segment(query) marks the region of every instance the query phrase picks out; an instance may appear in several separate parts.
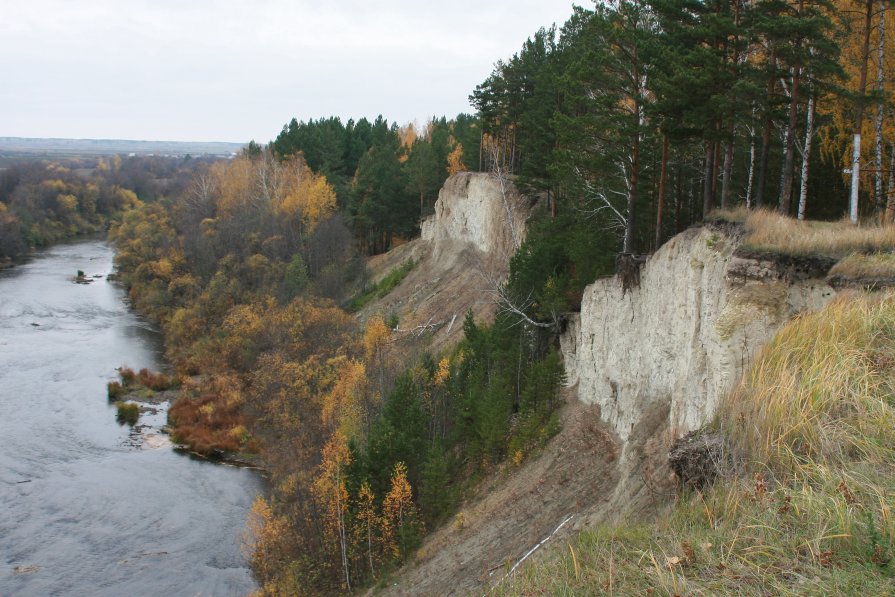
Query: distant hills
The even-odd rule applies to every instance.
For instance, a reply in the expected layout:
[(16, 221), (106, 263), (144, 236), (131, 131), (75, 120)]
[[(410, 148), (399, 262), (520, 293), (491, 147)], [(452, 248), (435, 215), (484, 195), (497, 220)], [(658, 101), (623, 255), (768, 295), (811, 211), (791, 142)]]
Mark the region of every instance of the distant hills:
[(151, 155), (182, 157), (189, 155), (196, 157), (203, 156), (228, 157), (240, 151), (245, 144), (238, 143), (218, 142), (143, 141), (139, 140), (39, 138), (0, 137), (0, 158), (25, 158), (44, 157), (48, 158), (113, 155), (118, 154), (126, 156), (131, 154), (144, 156)]

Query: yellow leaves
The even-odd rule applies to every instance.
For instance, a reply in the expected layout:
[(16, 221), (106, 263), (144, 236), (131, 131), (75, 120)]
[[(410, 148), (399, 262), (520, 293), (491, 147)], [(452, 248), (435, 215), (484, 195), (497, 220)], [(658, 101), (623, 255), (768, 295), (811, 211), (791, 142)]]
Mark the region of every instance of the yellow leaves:
[(447, 170), (450, 175), (465, 171), (467, 170), (463, 161), (463, 148), (459, 141), (448, 155), (448, 161)]
[(374, 358), (380, 358), (383, 347), (389, 342), (391, 336), (391, 332), (381, 315), (375, 315), (368, 320), (363, 339), (366, 358), (368, 362), (373, 362)]
[(60, 208), (66, 211), (73, 212), (77, 210), (78, 206), (78, 201), (77, 197), (72, 194), (61, 194), (57, 196), (56, 201)]
[(290, 219), (297, 220), (310, 231), (318, 222), (333, 213), (336, 207), (335, 191), (324, 176), (313, 172), (300, 154), (278, 163), (270, 155), (254, 161), (242, 155), (228, 164), (216, 163), (209, 171), (214, 183), (209, 186), (216, 189), (218, 213), (225, 219), (239, 218), (241, 213), (251, 209), (270, 209)]
[(344, 435), (349, 438), (357, 438), (361, 433), (362, 401), (366, 391), (367, 384), (366, 369), (363, 363), (343, 357), (337, 357), (328, 364), (334, 368), (338, 376), (332, 388), (323, 401), (321, 416), (324, 425), (330, 428), (336, 427)]
[(65, 182), (61, 180), (57, 179), (48, 179), (50, 180), (45, 180), (40, 183), (40, 187), (42, 190), (53, 191), (60, 193), (65, 192), (68, 188)]
[(253, 169), (251, 161), (246, 156), (241, 156), (228, 163), (218, 162), (212, 165), (209, 173), (214, 177), (219, 194), (217, 201), (217, 208), (220, 213), (230, 217), (236, 217), (243, 207), (251, 203), (253, 192)]
[(119, 187), (116, 191), (116, 197), (121, 204), (122, 208), (132, 208), (141, 205), (141, 202), (137, 196), (132, 190)]
[(391, 479), (390, 489), (383, 502), (382, 536), (383, 544), (392, 551), (395, 556), (400, 556), (402, 550), (395, 541), (396, 534), (401, 533), (404, 523), (416, 524), (416, 510), (412, 500), (412, 491), (407, 476), (407, 466), (402, 462), (397, 462), (394, 468)]
[(152, 264), (152, 272), (157, 277), (169, 281), (174, 270), (174, 266), (170, 259), (163, 257)]
[(436, 386), (442, 386), (449, 377), (450, 373), (450, 361), (448, 357), (443, 357), (439, 362), (433, 381)]
[(319, 467), (317, 476), (313, 484), (313, 491), (316, 499), (326, 513), (325, 523), (328, 529), (343, 537), (344, 533), (344, 522), (343, 518), (348, 509), (348, 493), (346, 485), (345, 469), (351, 462), (351, 457), (346, 438), (338, 429), (323, 448), (322, 461)]
[(278, 211), (287, 217), (300, 219), (305, 226), (312, 230), (320, 220), (328, 216), (336, 209), (336, 198), (335, 191), (323, 175), (315, 174), (307, 165), (301, 156), (294, 156), (283, 164), (284, 174), (284, 195), (278, 207)]
[(290, 525), (288, 520), (284, 517), (275, 516), (269, 504), (260, 494), (255, 500), (247, 518), (246, 529), (241, 546), (243, 552), (251, 562), (253, 571), (261, 578), (271, 578), (277, 570), (280, 564), (278, 556), (283, 553), (287, 553), (286, 543), (290, 541)]

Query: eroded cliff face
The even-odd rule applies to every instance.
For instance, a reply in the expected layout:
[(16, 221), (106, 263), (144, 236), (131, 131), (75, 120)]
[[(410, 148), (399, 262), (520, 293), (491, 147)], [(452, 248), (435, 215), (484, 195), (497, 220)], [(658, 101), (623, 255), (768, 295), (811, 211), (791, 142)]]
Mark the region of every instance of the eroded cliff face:
[(813, 272), (734, 254), (742, 235), (735, 228), (715, 226), (690, 229), (670, 240), (642, 266), (640, 286), (624, 294), (616, 278), (600, 280), (585, 289), (580, 314), (573, 316), (561, 342), (570, 386), (576, 384), (579, 400), (599, 406), (603, 417), (625, 443), (646, 413), (667, 408), (669, 436), (679, 436), (708, 422), (720, 400), (734, 387), (758, 349), (772, 337), (779, 327), (800, 311), (820, 309), (836, 292)]
[(488, 174), (464, 172), (451, 176), (442, 187), (435, 205), (435, 213), (424, 221), (421, 227), (421, 237), (424, 242), (432, 243), (434, 250), (440, 253), (455, 248), (457, 243), (469, 244), (482, 253), (507, 264), (523, 238), (528, 211), (524, 201), (509, 181)]
[(508, 273), (510, 259), (523, 239), (530, 206), (510, 182), (486, 173), (463, 172), (450, 176), (439, 193), (434, 214), (422, 222), (420, 238), (370, 260), (368, 266), (375, 278), (382, 277), (408, 259), (413, 259), (417, 264), (399, 285), (385, 297), (372, 303), (360, 313), (363, 319), (377, 312), (384, 315), (397, 314), (399, 321), (398, 334), (404, 336), (424, 335), (430, 339), (429, 350), (436, 352), (461, 339), (463, 318), (468, 310), (472, 310), (477, 320), (486, 321), (494, 317), (494, 286), (504, 281)]

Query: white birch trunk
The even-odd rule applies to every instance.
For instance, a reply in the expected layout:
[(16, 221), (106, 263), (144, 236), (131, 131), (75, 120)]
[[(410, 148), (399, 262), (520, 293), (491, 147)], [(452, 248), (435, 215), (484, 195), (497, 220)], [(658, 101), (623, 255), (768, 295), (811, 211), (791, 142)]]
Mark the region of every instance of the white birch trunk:
[(801, 181), (798, 211), (798, 220), (805, 220), (805, 215), (807, 198), (808, 178), (812, 140), (814, 132), (815, 102), (815, 98), (813, 94), (809, 97), (805, 139), (801, 175)]
[(875, 200), (877, 213), (881, 216), (885, 203), (883, 192), (883, 137), (882, 133), (883, 127), (884, 105), (883, 99), (884, 85), (885, 18), (886, 2), (881, 0), (879, 16), (879, 40), (877, 50), (877, 88), (879, 92), (879, 99), (877, 105), (875, 127), (875, 171)]
[(860, 177), (861, 133), (857, 131), (854, 135), (852, 160), (851, 169), (851, 186), (849, 214), (850, 220), (852, 224), (857, 224), (858, 214), (858, 204)]

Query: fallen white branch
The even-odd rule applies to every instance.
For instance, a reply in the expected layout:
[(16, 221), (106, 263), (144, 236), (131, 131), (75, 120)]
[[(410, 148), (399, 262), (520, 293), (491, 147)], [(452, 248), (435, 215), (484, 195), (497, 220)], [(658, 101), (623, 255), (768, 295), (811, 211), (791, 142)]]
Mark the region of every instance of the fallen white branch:
[(575, 516), (572, 514), (567, 517), (546, 537), (534, 546), (520, 559), (513, 566), (499, 581), (492, 586), (488, 593), (482, 596), (484, 597), (494, 591), (504, 580), (513, 575), (519, 566), (538, 549), (548, 542), (550, 540)]
[[(429, 331), (433, 331), (445, 325), (447, 323), (444, 319), (433, 323), (434, 315), (424, 324), (418, 325), (412, 328), (402, 329), (396, 326), (393, 331), (396, 333), (402, 333), (411, 334), (418, 337)], [(453, 320), (451, 320), (451, 325), (453, 324)], [(454, 318), (456, 318), (455, 314)]]

